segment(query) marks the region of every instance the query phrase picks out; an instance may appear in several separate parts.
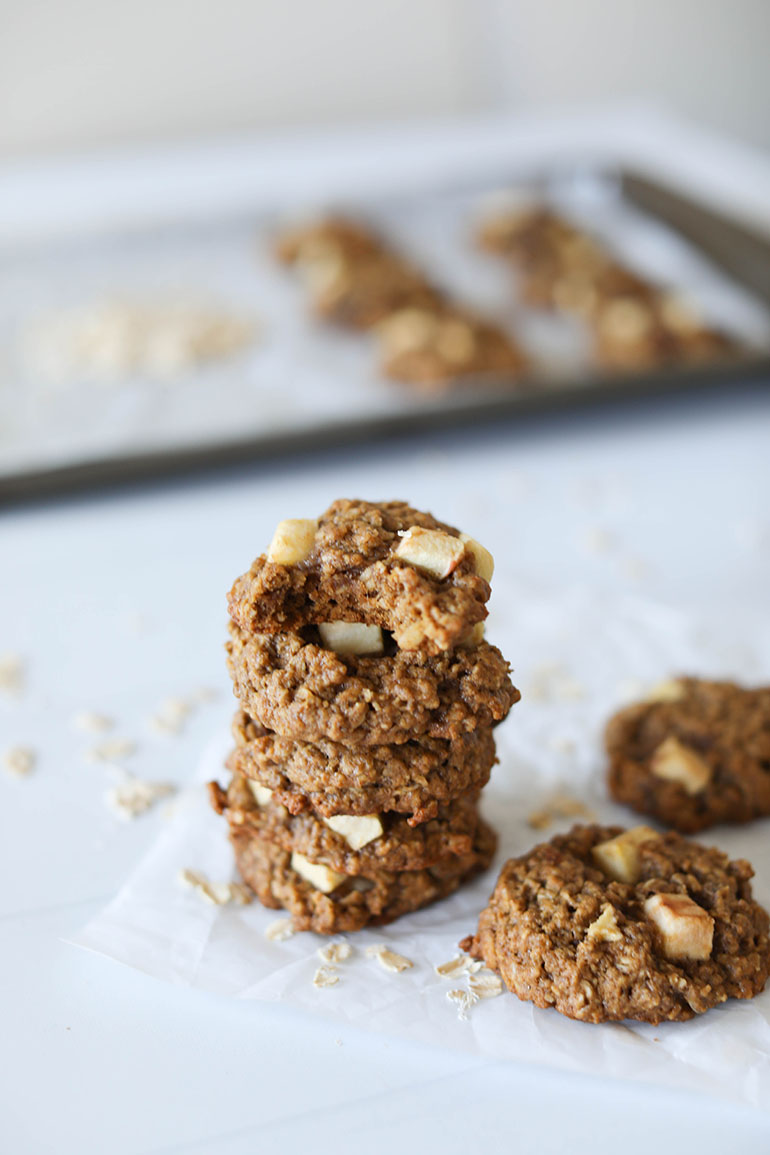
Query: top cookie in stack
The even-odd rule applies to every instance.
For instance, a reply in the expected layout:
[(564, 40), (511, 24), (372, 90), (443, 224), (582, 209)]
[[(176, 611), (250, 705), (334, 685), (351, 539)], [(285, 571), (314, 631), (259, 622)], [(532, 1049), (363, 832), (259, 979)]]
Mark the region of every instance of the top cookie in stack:
[(265, 905), (289, 909), (297, 928), (331, 933), (389, 921), (453, 891), (473, 872), (489, 865), (495, 837), (478, 816), (477, 799), (495, 760), (492, 730), (519, 697), (502, 654), (482, 638), (493, 558), (478, 542), (402, 502), (375, 503), (340, 500), (318, 519), (281, 522), (268, 549), (234, 585), (229, 595), (230, 629), (228, 665), (240, 706), (234, 725), (236, 746), (227, 763), (234, 776), (227, 790), (212, 786), (213, 804), (227, 815), (240, 872)]

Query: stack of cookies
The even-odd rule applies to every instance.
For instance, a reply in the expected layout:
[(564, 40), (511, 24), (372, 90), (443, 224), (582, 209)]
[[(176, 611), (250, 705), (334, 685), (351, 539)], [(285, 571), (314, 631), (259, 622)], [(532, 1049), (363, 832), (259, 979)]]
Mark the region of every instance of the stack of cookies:
[(281, 522), (268, 549), (234, 585), (229, 595), (230, 631), (228, 666), (240, 706), (234, 721), (235, 748), (226, 763), (234, 776), (226, 790), (212, 783), (212, 804), (227, 817), (240, 874), (266, 906), (289, 910), (296, 928), (331, 934), (387, 922), (445, 896), (491, 862), (496, 836), (478, 815), (478, 799), (496, 758), (492, 731), (519, 698), (503, 655), (482, 637), (493, 559), (477, 541), (401, 502), (373, 503), (340, 499), (318, 519)]

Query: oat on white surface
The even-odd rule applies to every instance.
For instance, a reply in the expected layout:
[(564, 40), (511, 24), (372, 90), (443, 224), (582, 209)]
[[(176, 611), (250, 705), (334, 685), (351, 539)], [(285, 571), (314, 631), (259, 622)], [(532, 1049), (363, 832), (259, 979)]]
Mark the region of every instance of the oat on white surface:
[(585, 686), (560, 662), (543, 662), (533, 668), (531, 676), (526, 685), (525, 693), (527, 698), (544, 701), (559, 700), (579, 700), (585, 697)]
[(110, 384), (137, 373), (161, 380), (174, 377), (200, 364), (232, 355), (253, 342), (256, 330), (255, 322), (225, 312), (220, 308), (181, 301), (145, 302), (103, 300), (45, 317), (29, 326), (22, 340), (22, 356), (30, 371), (55, 384), (82, 379)]
[(87, 733), (100, 733), (108, 731), (114, 727), (114, 719), (103, 714), (93, 711), (82, 711), (75, 714), (72, 718), (72, 726), (75, 730)]
[(164, 700), (157, 711), (150, 720), (150, 725), (155, 731), (176, 734), (180, 733), (187, 719), (194, 709), (194, 703), (190, 698), (172, 697)]
[(482, 964), (480, 961), (472, 959), (468, 954), (459, 955), (452, 959), (435, 967), (436, 972), (441, 978), (453, 979), (466, 974), (470, 974), (481, 969)]
[(484, 968), (468, 976), (468, 986), (471, 993), (478, 999), (483, 999), (496, 997), (502, 994), (504, 987), (500, 976), (488, 968)]
[(340, 963), (348, 960), (352, 954), (352, 946), (345, 940), (332, 942), (318, 949), (317, 953), (323, 963), (332, 964)]
[(92, 747), (86, 752), (87, 759), (92, 762), (114, 762), (133, 755), (136, 750), (136, 743), (130, 739), (115, 738), (107, 740)]
[(266, 940), (277, 942), (282, 942), (287, 940), (295, 935), (296, 931), (290, 918), (281, 918), (272, 922), (266, 929), (264, 933)]
[(321, 966), (316, 971), (313, 978), (313, 986), (320, 988), (326, 988), (334, 986), (339, 982), (339, 976), (333, 966)]
[(233, 882), (212, 882), (201, 872), (188, 869), (183, 869), (179, 874), (179, 881), (194, 890), (206, 901), (216, 906), (233, 905), (249, 905), (253, 899), (252, 893), (244, 884)]
[(19, 653), (2, 653), (0, 657), (0, 690), (13, 694), (19, 694), (23, 691), (25, 683), (25, 662)]
[(24, 777), (31, 773), (36, 763), (36, 753), (31, 747), (23, 746), (13, 746), (4, 752), (2, 760), (3, 768), (15, 777)]
[(539, 830), (547, 829), (557, 820), (566, 818), (591, 820), (595, 820), (596, 812), (582, 800), (562, 791), (556, 791), (548, 797), (541, 807), (529, 813), (527, 817), (527, 823), (532, 829)]
[(447, 991), (447, 999), (455, 1005), (457, 1009), (457, 1016), (459, 1020), (464, 1021), (468, 1019), (470, 1010), (478, 1000), (478, 996), (469, 990), (460, 988)]
[(413, 967), (413, 962), (409, 959), (402, 955), (397, 953), (382, 945), (375, 945), (367, 948), (366, 953), (368, 957), (376, 958), (377, 960), (384, 969), (392, 973), (400, 973)]
[(582, 542), (586, 550), (591, 553), (599, 555), (606, 554), (612, 551), (616, 544), (615, 535), (610, 531), (601, 527), (596, 526), (590, 528), (583, 534)]
[(144, 813), (160, 800), (169, 796), (176, 792), (177, 788), (174, 784), (144, 780), (134, 776), (126, 776), (122, 782), (108, 790), (105, 796), (105, 800), (108, 806), (124, 819), (133, 819)]

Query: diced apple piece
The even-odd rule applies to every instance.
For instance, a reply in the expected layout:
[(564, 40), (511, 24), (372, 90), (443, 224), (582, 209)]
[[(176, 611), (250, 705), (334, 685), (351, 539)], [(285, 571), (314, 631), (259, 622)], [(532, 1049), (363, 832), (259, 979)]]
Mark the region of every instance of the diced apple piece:
[(451, 574), (465, 555), (465, 546), (461, 539), (441, 531), (412, 526), (404, 535), (395, 551), (395, 555), (407, 563), (426, 572), (441, 580)]
[(273, 794), (272, 790), (254, 781), (249, 779), (248, 784), (254, 798), (259, 806), (264, 806), (268, 804), (271, 799)]
[(654, 685), (645, 696), (645, 700), (649, 702), (657, 702), (676, 701), (681, 699), (685, 693), (685, 688), (681, 681), (674, 679), (668, 679), (660, 682)]
[(485, 622), (478, 622), (472, 628), (462, 641), (461, 644), (462, 648), (473, 648), (479, 645), (484, 641), (485, 633)]
[(325, 894), (330, 894), (343, 882), (346, 876), (323, 864), (311, 862), (303, 855), (295, 851), (291, 857), (291, 868), (314, 887)]
[(340, 834), (355, 852), (382, 835), (383, 827), (379, 817), (375, 814), (362, 816), (344, 815), (338, 815), (323, 819), (325, 824), (336, 833)]
[(656, 894), (649, 897), (644, 904), (645, 914), (657, 928), (662, 940), (664, 955), (670, 959), (704, 960), (710, 957), (713, 944), (714, 919), (688, 896), (681, 894)]
[(288, 519), (282, 521), (278, 524), (267, 552), (268, 561), (285, 565), (295, 564), (304, 560), (310, 553), (313, 547), (315, 536), (318, 526), (317, 521), (310, 519)]
[(475, 539), (466, 534), (460, 533), (460, 540), (464, 543), (466, 551), (471, 555), (476, 573), (486, 581), (490, 583), (494, 570), (494, 559), (491, 553)]
[(379, 655), (383, 653), (384, 647), (382, 631), (378, 626), (372, 626), (359, 623), (337, 621), (319, 624), (318, 628), (324, 647), (340, 654)]
[(592, 850), (593, 857), (600, 869), (613, 880), (630, 884), (638, 881), (640, 869), (639, 846), (646, 841), (659, 837), (656, 831), (647, 826), (641, 825), (626, 831), (612, 839), (596, 845)]
[(623, 936), (618, 925), (615, 908), (608, 903), (603, 906), (599, 917), (590, 924), (586, 932), (586, 938), (591, 940), (609, 942), (620, 941)]
[(650, 769), (656, 777), (681, 784), (687, 793), (693, 795), (705, 788), (711, 778), (711, 767), (693, 751), (672, 736), (668, 736), (655, 750), (650, 761)]

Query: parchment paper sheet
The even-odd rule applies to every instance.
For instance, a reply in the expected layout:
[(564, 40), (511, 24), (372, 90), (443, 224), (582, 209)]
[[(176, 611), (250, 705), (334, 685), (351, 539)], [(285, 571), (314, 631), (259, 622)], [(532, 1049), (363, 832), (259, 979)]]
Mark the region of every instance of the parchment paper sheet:
[[(220, 764), (229, 744), (226, 721), (203, 755), (193, 785), (181, 795), (167, 828), (112, 902), (77, 935), (74, 942), (159, 978), (237, 998), (279, 1001), (375, 1030), (486, 1056), (697, 1090), (767, 1108), (770, 1104), (770, 989), (753, 1001), (732, 1001), (688, 1023), (656, 1026), (626, 1024), (590, 1025), (573, 1022), (552, 1011), (539, 1010), (507, 993), (475, 1004), (463, 1022), (446, 992), (466, 985), (467, 979), (442, 979), (433, 968), (457, 955), (457, 942), (473, 929), (503, 860), (572, 823), (561, 819), (543, 834), (530, 829), (525, 818), (560, 788), (585, 801), (601, 820), (635, 823), (633, 814), (604, 800), (601, 728), (610, 712), (647, 685), (675, 673), (737, 678), (751, 685), (770, 678), (770, 625), (733, 616), (700, 624), (669, 608), (631, 597), (599, 605), (585, 592), (553, 600), (497, 580), (489, 636), (519, 668), (514, 677), (524, 696), (497, 734), (500, 761), (484, 794), (483, 810), (500, 834), (500, 849), (492, 870), (456, 896), (387, 927), (348, 936), (353, 956), (338, 967), (338, 985), (318, 990), (312, 983), (324, 938), (301, 933), (283, 942), (268, 941), (264, 931), (281, 914), (259, 906), (215, 907), (178, 883), (178, 871), (192, 867), (217, 882), (235, 877), (225, 823), (208, 808), (202, 782), (225, 775)], [(739, 828), (719, 827), (701, 837), (736, 857), (747, 857), (756, 868), (755, 895), (767, 906), (770, 902), (770, 820)], [(387, 973), (365, 948), (383, 942), (415, 963), (403, 973)]]

